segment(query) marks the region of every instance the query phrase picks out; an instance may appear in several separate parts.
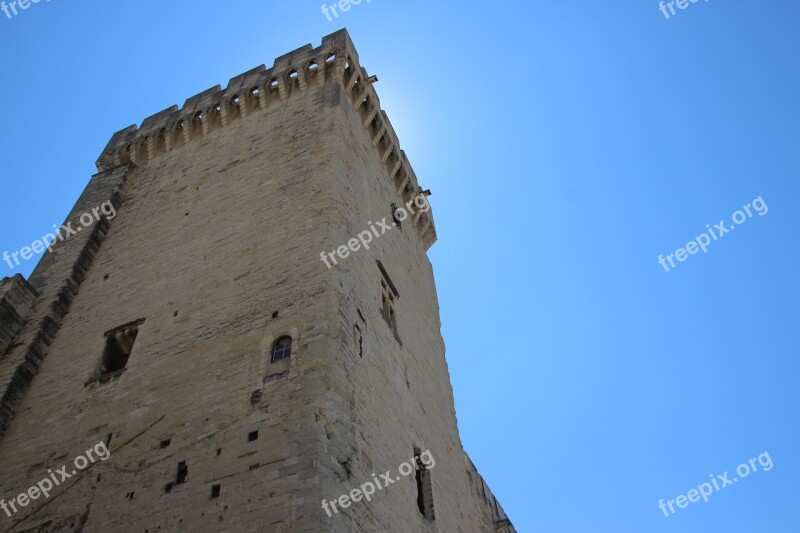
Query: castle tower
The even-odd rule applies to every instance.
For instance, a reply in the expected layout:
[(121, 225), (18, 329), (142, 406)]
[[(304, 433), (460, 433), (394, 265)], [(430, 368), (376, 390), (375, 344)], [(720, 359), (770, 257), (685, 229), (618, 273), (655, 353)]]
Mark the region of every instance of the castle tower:
[(0, 402), (0, 529), (14, 531), (515, 531), (466, 454), (459, 439), (431, 265), (426, 254), (437, 238), (430, 205), (399, 143), (346, 30), (325, 37), (319, 48), (308, 45), (232, 79), (224, 90), (219, 85), (115, 134), (97, 162), (98, 169), (66, 220), (72, 225), (42, 258), (30, 279), (5, 278), (0, 285)]

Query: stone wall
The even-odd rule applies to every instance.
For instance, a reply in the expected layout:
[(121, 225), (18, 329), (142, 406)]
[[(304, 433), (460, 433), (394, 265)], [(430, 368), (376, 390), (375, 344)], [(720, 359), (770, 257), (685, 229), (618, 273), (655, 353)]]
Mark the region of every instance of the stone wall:
[[(374, 240), (376, 244), (327, 269), (319, 254), (342, 245), (373, 221), (391, 214), (391, 208), (421, 191), (345, 30), (325, 38), (320, 48), (305, 47), (278, 59), (272, 70), (261, 67), (210, 90), (115, 135), (98, 161), (99, 171), (69, 216), (73, 217), (112, 197), (118, 207), (115, 217), (46, 253), (30, 280), (40, 295), (12, 348), (0, 359), (0, 380), (11, 383), (47, 321), (46, 343), (40, 342), (36, 368), (12, 397), (6, 431), (0, 443), (0, 498), (11, 499), (53, 471), (102, 441), (112, 454), (66, 480), (48, 499), (34, 500), (9, 519), (0, 511), (0, 526), (19, 531), (496, 531), (497, 506), (476, 493), (459, 438), (439, 321), (435, 285), (426, 253), (437, 237), (430, 212)], [(320, 506), (323, 499), (330, 501), (410, 459), (416, 450), (429, 450), (437, 462), (430, 472), (435, 521), (419, 513), (414, 475), (329, 518)], [(109, 338), (129, 324), (136, 324), (136, 339), (124, 370), (93, 380)], [(398, 291), (396, 336), (381, 315), (380, 260)], [(271, 362), (273, 341), (289, 335), (294, 343), (289, 361)]]

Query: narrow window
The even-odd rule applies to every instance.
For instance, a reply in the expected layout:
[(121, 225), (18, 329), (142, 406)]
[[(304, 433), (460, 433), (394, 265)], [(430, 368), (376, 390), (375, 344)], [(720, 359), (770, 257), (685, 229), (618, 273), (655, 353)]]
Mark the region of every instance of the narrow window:
[(393, 221), (398, 229), (402, 231), (402, 222), (397, 215), (398, 209), (398, 207), (396, 203), (391, 203), (391, 209), (392, 217)]
[(381, 286), (382, 292), (382, 313), (384, 318), (390, 326), (393, 331), (396, 331), (396, 317), (394, 307), (394, 298), (385, 280), (382, 280)]
[(435, 518), (431, 477), (431, 472), (427, 465), (420, 459), (420, 450), (415, 448), (414, 451), (417, 463), (416, 477), (417, 495), (417, 503), (419, 512), (428, 520), (433, 521)]
[(185, 483), (188, 477), (188, 468), (185, 461), (181, 461), (178, 466), (178, 470), (175, 484), (177, 485)]
[(273, 346), (272, 353), (272, 363), (277, 362), (282, 360), (287, 359), (291, 356), (292, 341), (291, 337), (287, 336), (283, 336), (278, 339)]
[(215, 499), (219, 497), (221, 489), (221, 485), (219, 484), (214, 484), (213, 486), (212, 484), (211, 495), (211, 499)]
[(248, 442), (252, 442), (258, 439), (259, 432), (257, 431), (253, 431), (248, 434)]
[(381, 280), (381, 313), (384, 319), (387, 323), (399, 342), (396, 315), (396, 301), (399, 297), (399, 293), (389, 277), (388, 274), (380, 261), (377, 262), (382, 275)]
[(362, 333), (360, 328), (356, 323), (354, 326), (354, 332), (358, 340), (358, 344), (359, 354), (360, 357), (363, 357), (363, 338)]

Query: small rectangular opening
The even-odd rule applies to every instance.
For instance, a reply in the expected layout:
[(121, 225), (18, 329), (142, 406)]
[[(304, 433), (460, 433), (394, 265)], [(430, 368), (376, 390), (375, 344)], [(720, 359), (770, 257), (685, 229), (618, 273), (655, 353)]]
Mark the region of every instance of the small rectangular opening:
[(396, 303), (399, 298), (399, 294), (394, 284), (389, 277), (384, 267), (380, 261), (377, 261), (381, 274), (381, 315), (387, 323), (395, 338), (400, 342), (398, 331), (396, 313)]
[(358, 347), (359, 357), (363, 357), (363, 338), (362, 334), (361, 329), (356, 323), (354, 326), (354, 333), (357, 339), (358, 345)]
[(248, 434), (248, 442), (252, 442), (258, 439), (259, 432), (257, 431), (253, 431)]
[(219, 484), (213, 484), (211, 490), (211, 499), (215, 499), (219, 497), (221, 490), (221, 485)]
[(102, 357), (94, 376), (95, 381), (121, 373), (126, 367), (139, 331), (139, 327), (144, 322), (144, 318), (116, 328), (106, 333), (106, 342)]
[(170, 446), (171, 442), (171, 439), (165, 439), (160, 442), (160, 448), (163, 449), (164, 449)]
[(421, 453), (419, 449), (415, 448), (414, 453), (417, 464), (416, 474), (417, 502), (419, 512), (429, 521), (435, 520), (433, 501), (431, 473), (428, 467), (420, 458)]
[(178, 466), (178, 470), (175, 483), (176, 485), (185, 483), (188, 477), (188, 468), (185, 461), (181, 461)]
[[(397, 214), (398, 210), (398, 207), (396, 203), (391, 203), (391, 212), (393, 221), (395, 225), (398, 229), (402, 231), (402, 222), (398, 216)], [(407, 217), (409, 215), (406, 215), (406, 219)]]

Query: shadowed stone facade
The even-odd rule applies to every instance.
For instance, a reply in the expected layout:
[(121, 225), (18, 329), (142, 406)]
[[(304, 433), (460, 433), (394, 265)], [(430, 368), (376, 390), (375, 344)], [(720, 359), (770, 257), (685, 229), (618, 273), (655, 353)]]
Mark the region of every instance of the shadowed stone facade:
[[(432, 269), (426, 253), (437, 239), (432, 213), (418, 211), (405, 222), (328, 270), (319, 255), (347, 243), (372, 222), (392, 217), (392, 204), (404, 205), (423, 192), (373, 88), (345, 29), (324, 38), (319, 48), (307, 46), (278, 58), (270, 70), (262, 66), (232, 79), (226, 89), (217, 86), (114, 135), (97, 162), (98, 169), (67, 219), (71, 220), (110, 200), (117, 212), (46, 252), (30, 279), (5, 278), (0, 285), (0, 497), (8, 501), (48, 475), (102, 441), (112, 453), (54, 488), (50, 497), (33, 500), (10, 517), (0, 510), (0, 529), (12, 531), (372, 531), (511, 532), (513, 527), (464, 451), (459, 438)], [(421, 492), (414, 474), (329, 517), (321, 506), (411, 459), (416, 450), (429, 450), (435, 461)], [(396, 329), (384, 313), (382, 282), (392, 285)], [(291, 337), (291, 356), (273, 362), (275, 342)], [(120, 368), (114, 350), (130, 351)]]

